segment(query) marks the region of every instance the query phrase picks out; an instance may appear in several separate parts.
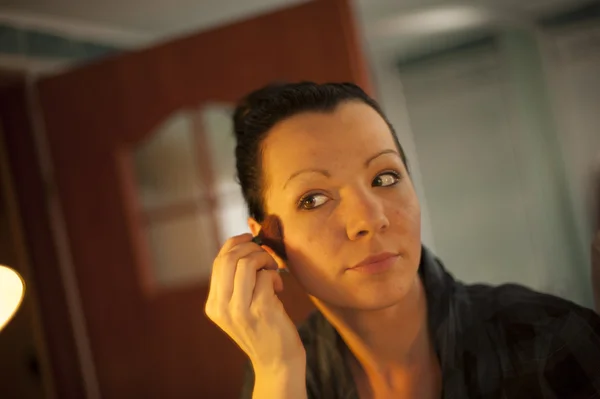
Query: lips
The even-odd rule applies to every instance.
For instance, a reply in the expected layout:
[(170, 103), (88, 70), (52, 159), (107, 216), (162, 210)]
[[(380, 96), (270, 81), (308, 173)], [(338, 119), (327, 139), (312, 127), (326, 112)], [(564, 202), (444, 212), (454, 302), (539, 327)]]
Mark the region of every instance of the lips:
[(393, 266), (399, 256), (398, 254), (386, 252), (387, 253), (382, 253), (368, 257), (356, 265), (348, 269), (351, 271), (373, 274), (371, 273), (379, 273), (387, 270)]

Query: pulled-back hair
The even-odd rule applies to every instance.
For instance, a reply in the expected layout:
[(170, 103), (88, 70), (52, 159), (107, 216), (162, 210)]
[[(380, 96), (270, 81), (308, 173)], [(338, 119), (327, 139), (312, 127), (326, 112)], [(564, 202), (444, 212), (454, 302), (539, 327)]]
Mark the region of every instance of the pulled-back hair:
[(249, 215), (261, 223), (265, 216), (264, 176), (262, 172), (263, 150), (263, 143), (269, 132), (276, 124), (288, 118), (303, 112), (332, 112), (342, 103), (350, 101), (360, 101), (372, 107), (384, 120), (387, 124), (406, 168), (408, 169), (405, 154), (397, 138), (394, 128), (383, 113), (378, 103), (370, 97), (357, 85), (350, 83), (333, 83), (319, 84), (310, 82), (271, 84), (250, 93), (239, 102), (234, 113), (234, 131), (237, 143), (235, 151), (237, 175), (248, 209)]

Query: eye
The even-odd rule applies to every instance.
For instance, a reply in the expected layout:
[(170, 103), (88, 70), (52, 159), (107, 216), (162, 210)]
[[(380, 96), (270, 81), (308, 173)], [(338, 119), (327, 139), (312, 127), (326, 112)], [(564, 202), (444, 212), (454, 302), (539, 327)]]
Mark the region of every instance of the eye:
[(311, 210), (317, 208), (321, 206), (328, 201), (328, 197), (322, 194), (308, 194), (300, 199), (298, 203), (298, 208), (304, 210)]
[(376, 187), (387, 187), (392, 186), (398, 183), (400, 179), (400, 174), (393, 171), (383, 173), (379, 174), (373, 181), (372, 185)]

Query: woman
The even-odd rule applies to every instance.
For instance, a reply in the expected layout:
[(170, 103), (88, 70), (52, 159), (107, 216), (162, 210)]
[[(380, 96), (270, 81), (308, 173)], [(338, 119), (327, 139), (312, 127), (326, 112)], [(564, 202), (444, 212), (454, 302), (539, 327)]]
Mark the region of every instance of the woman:
[[(454, 280), (435, 256), (420, 244), (420, 207), (407, 168), (406, 159), (394, 131), (375, 101), (353, 84), (296, 83), (265, 87), (248, 95), (237, 108), (234, 119), (237, 142), (236, 155), (238, 177), (249, 209), (251, 233), (228, 239), (215, 259), (205, 313), (239, 345), (252, 362), (242, 397), (265, 398), (512, 398), (516, 397), (589, 398), (600, 394), (600, 320), (594, 312), (564, 300), (515, 285), (495, 287), (462, 284)], [(283, 288), (276, 269), (287, 268), (307, 293), (318, 310), (297, 330), (275, 294)], [(284, 230), (285, 260), (268, 247), (255, 244), (251, 237), (258, 235), (266, 215), (277, 215)]]

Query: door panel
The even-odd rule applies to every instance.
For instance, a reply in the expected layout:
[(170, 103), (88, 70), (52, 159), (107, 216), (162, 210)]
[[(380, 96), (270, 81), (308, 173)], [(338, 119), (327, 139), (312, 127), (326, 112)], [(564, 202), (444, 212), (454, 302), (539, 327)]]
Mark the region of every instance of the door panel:
[[(207, 136), (202, 110), (212, 104), (233, 104), (248, 91), (275, 80), (353, 81), (370, 90), (348, 0), (318, 0), (167, 43), (146, 50), (126, 54), (43, 80), (37, 85), (53, 167), (57, 195), (63, 211), (75, 275), (85, 316), (88, 338), (101, 396), (105, 398), (193, 397), (228, 398), (238, 396), (245, 357), (230, 339), (205, 317), (203, 309), (207, 293), (207, 280), (192, 277), (185, 283), (163, 284), (157, 281), (155, 269), (157, 242), (148, 239), (145, 227), (149, 216), (143, 204), (134, 155), (146, 143), (153, 139), (165, 122), (182, 113), (189, 113), (195, 122), (191, 126), (200, 185), (209, 188), (191, 201), (171, 202), (169, 208), (151, 209), (152, 217), (175, 218), (185, 214), (190, 218), (205, 214), (208, 225), (199, 236), (205, 238), (205, 251), (216, 251), (226, 228), (220, 227), (218, 184)], [(282, 300), (294, 321), (300, 322), (313, 307), (292, 278), (286, 277)]]

